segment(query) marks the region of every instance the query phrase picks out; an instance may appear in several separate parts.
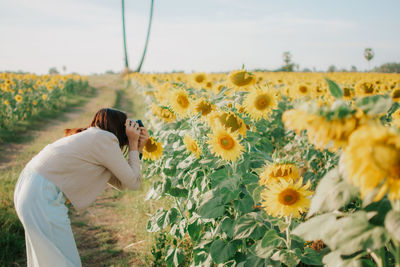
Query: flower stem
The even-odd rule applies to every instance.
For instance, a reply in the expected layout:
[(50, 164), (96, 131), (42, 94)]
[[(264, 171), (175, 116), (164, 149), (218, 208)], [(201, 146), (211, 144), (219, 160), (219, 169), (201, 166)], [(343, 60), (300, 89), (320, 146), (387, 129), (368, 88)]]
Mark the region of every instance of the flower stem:
[(290, 231), (290, 227), (292, 216), (291, 214), (288, 218), (288, 216), (285, 216), (285, 223), (287, 223), (286, 234), (286, 244), (288, 249), (291, 249), (291, 244)]

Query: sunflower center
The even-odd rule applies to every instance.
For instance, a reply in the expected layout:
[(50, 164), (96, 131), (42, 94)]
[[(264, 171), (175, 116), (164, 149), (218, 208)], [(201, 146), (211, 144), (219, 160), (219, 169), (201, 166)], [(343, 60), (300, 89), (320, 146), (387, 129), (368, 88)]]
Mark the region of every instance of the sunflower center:
[(270, 104), (270, 100), (268, 96), (269, 95), (264, 94), (257, 96), (257, 97), (255, 101), (255, 105), (256, 109), (261, 111), (266, 109), (269, 105)]
[(288, 188), (279, 193), (278, 198), (279, 202), (284, 205), (289, 206), (294, 204), (299, 200), (300, 196), (298, 192), (292, 189)]
[(162, 117), (168, 119), (166, 118), (170, 118), (173, 116), (171, 116), (172, 114), (169, 110), (165, 109), (163, 109), (161, 113), (161, 115)]
[(307, 93), (308, 89), (306, 86), (300, 86), (299, 89), (300, 92), (304, 94)]
[(197, 75), (195, 76), (195, 80), (197, 83), (201, 83), (205, 80), (205, 76), (202, 74)]
[(232, 83), (236, 85), (237, 86), (243, 86), (247, 85), (251, 83), (253, 79), (253, 77), (249, 75), (249, 73), (245, 71), (241, 71), (243, 72), (239, 72), (233, 75), (231, 78)]
[(194, 142), (193, 141), (190, 145), (190, 149), (193, 151), (197, 151), (198, 149), (197, 144)]
[(241, 128), (241, 123), (234, 115), (227, 113), (223, 113), (220, 117), (219, 115), (219, 120), (225, 127), (230, 128), (232, 132), (236, 131)]
[(345, 87), (344, 89), (343, 87), (344, 96), (346, 97), (350, 97), (351, 96), (351, 92), (350, 88)]
[(393, 178), (398, 179), (400, 179), (400, 151), (399, 151), (392, 145), (382, 144), (377, 145), (373, 146), (373, 159), (378, 167), (383, 171)]
[(211, 104), (203, 101), (201, 102), (197, 105), (196, 110), (197, 112), (201, 112), (201, 115), (204, 116), (208, 115), (212, 110), (212, 108)]
[(288, 176), (291, 172), (291, 169), (283, 169), (282, 171), (282, 168), (278, 168), (274, 174), (273, 172), (273, 176), (276, 177), (284, 177)]
[(399, 90), (395, 90), (393, 93), (393, 98), (395, 99), (400, 98), (400, 90), (398, 89)]
[(374, 88), (372, 84), (366, 83), (363, 84), (363, 89), (364, 93), (368, 94), (372, 94), (374, 92)]
[(181, 107), (186, 108), (189, 106), (189, 102), (186, 96), (183, 95), (179, 95), (177, 98), (177, 102)]
[(149, 139), (148, 140), (146, 143), (145, 147), (146, 151), (151, 152), (149, 153), (153, 152), (157, 150), (157, 144)]
[(231, 150), (234, 146), (234, 141), (231, 136), (224, 135), (219, 138), (219, 143), (223, 149), (227, 150)]

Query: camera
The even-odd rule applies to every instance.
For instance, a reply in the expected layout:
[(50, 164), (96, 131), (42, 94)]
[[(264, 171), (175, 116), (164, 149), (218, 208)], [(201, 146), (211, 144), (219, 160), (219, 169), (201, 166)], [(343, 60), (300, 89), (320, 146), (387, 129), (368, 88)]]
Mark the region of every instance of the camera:
[(144, 126), (143, 122), (139, 119), (135, 121), (139, 124), (140, 127), (144, 127)]
[[(143, 122), (139, 119), (135, 121), (139, 124), (140, 127), (144, 127), (144, 126)], [(142, 159), (142, 153), (139, 153), (139, 159)]]

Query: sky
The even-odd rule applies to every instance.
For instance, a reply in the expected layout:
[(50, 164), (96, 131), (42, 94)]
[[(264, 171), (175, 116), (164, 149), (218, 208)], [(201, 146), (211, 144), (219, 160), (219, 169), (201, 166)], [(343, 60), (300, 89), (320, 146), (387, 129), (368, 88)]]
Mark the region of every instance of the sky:
[[(356, 67), (360, 70), (366, 70), (369, 66), (363, 55), (364, 48), (371, 47), (376, 54), (371, 63), (371, 68), (389, 62), (400, 62), (400, 17), (398, 13), (400, 6), (399, 0), (263, 0), (154, 0), (153, 24), (149, 44), (142, 71), (146, 72), (197, 71), (218, 72), (239, 69), (244, 65), (246, 69), (277, 69), (283, 65), (282, 52), (290, 51), (294, 63), (298, 64), (300, 70), (307, 68), (325, 71), (331, 65), (335, 65), (338, 69)], [(117, 72), (124, 68), (121, 10), (121, 0), (0, 0), (0, 71), (25, 71), (44, 75), (53, 66), (62, 72), (62, 67), (66, 66), (66, 73), (75, 72), (85, 75), (111, 70)], [(126, 35), (129, 65), (131, 69), (136, 69), (144, 48), (150, 8), (150, 0), (125, 0)]]

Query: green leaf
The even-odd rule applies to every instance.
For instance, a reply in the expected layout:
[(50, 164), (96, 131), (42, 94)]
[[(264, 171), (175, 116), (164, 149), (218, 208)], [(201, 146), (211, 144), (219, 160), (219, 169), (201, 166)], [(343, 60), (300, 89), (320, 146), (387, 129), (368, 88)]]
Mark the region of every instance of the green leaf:
[(307, 215), (309, 217), (319, 212), (327, 212), (334, 211), (339, 209), (345, 205), (358, 194), (358, 189), (347, 182), (341, 177), (337, 169), (333, 169), (324, 176), (319, 183), (316, 189), (315, 194), (312, 199), (311, 203), (310, 208)]
[(239, 210), (243, 213), (248, 213), (252, 211), (253, 209), (254, 202), (251, 196), (247, 194), (241, 199), (237, 200), (235, 200), (234, 204), (235, 208)]
[(226, 242), (222, 240), (219, 239), (214, 241), (211, 245), (210, 249), (210, 253), (213, 260), (217, 263), (223, 263), (230, 259), (235, 253), (236, 252), (236, 248), (234, 244), (230, 242)]
[(167, 253), (165, 257), (165, 261), (166, 261), (168, 267), (171, 266), (177, 267), (184, 262), (185, 257), (181, 249), (177, 248), (174, 247), (170, 245), (167, 249)]
[(255, 214), (250, 213), (249, 214), (245, 214), (245, 215), (236, 220), (234, 228), (234, 239), (241, 239), (250, 237), (252, 234), (257, 228), (257, 226), (261, 225), (256, 219), (254, 215)]
[(270, 258), (272, 254), (276, 251), (277, 248), (274, 246), (270, 246), (264, 247), (261, 240), (257, 240), (250, 249), (250, 252), (254, 255), (261, 258), (265, 259)]
[(392, 210), (386, 215), (385, 222), (385, 227), (395, 240), (400, 241), (400, 211)]
[(178, 210), (175, 208), (170, 208), (172, 209), (168, 210), (164, 217), (160, 217), (160, 218), (157, 222), (157, 223), (162, 229), (176, 222), (176, 220), (178, 216)]
[(388, 238), (385, 229), (379, 226), (375, 226), (369, 223), (367, 213), (362, 211), (359, 211), (347, 217), (340, 218), (335, 226), (330, 229), (328, 236), (327, 234), (323, 240), (331, 249), (335, 249), (346, 255), (352, 254), (360, 250), (366, 249), (368, 248), (372, 250), (378, 249), (384, 246)]
[(309, 265), (322, 265), (322, 257), (321, 253), (316, 251), (316, 250), (306, 247), (305, 249), (304, 247), (304, 252), (302, 256), (301, 257), (301, 262), (302, 262)]
[(242, 183), (244, 184), (248, 184), (257, 183), (259, 179), (257, 175), (251, 173), (247, 173), (247, 172), (243, 174), (242, 179)]
[(198, 220), (195, 220), (193, 223), (188, 225), (187, 229), (188, 233), (192, 240), (192, 241), (196, 241), (199, 237), (202, 229), (202, 225), (198, 223)]
[(344, 93), (342, 89), (337, 85), (337, 83), (329, 79), (325, 78), (326, 82), (327, 81), (331, 95), (337, 99), (339, 99), (343, 98)]
[(378, 115), (387, 113), (391, 106), (392, 102), (392, 100), (390, 96), (386, 95), (374, 95), (372, 96), (367, 96), (362, 98), (355, 101), (355, 105), (362, 110), (367, 114), (374, 115)]
[(376, 215), (369, 219), (369, 222), (374, 225), (383, 226), (384, 226), (384, 221), (387, 214), (392, 208), (390, 201), (386, 198), (384, 198), (380, 200), (381, 201), (371, 203), (365, 207), (365, 211), (370, 212), (376, 212)]
[(292, 234), (299, 236), (305, 240), (320, 240), (325, 238), (325, 234), (329, 228), (334, 227), (336, 223), (336, 216), (332, 214), (325, 214), (318, 216), (314, 217), (302, 223), (295, 228), (292, 232)]
[(284, 263), (285, 264), (289, 267), (296, 267), (299, 262), (300, 262), (300, 258), (293, 252), (285, 249), (286, 250), (281, 250), (280, 253), (279, 258), (280, 262)]
[(186, 169), (190, 167), (191, 167), (191, 166), (195, 160), (195, 158), (191, 157), (189, 157), (184, 160), (179, 162), (178, 166), (177, 164), (177, 169)]
[(368, 222), (368, 217), (372, 216), (364, 211), (359, 211), (338, 219), (332, 214), (326, 214), (315, 217), (297, 226), (292, 233), (301, 237), (305, 240), (321, 240), (328, 245), (331, 250), (336, 250), (345, 255), (349, 255), (361, 250), (368, 248), (372, 250), (378, 249), (384, 246), (388, 238), (385, 229), (382, 227), (373, 225)]
[(271, 229), (265, 233), (265, 234), (262, 240), (261, 241), (262, 247), (278, 247), (282, 245), (285, 241), (283, 238), (278, 235), (275, 230)]
[(167, 193), (172, 196), (177, 197), (187, 197), (188, 195), (188, 190), (184, 188), (172, 187), (165, 193)]
[(377, 266), (371, 261), (357, 258), (343, 259), (340, 253), (336, 251), (333, 251), (325, 256), (323, 259), (323, 263), (328, 267), (367, 267), (372, 266), (370, 267)]
[(223, 168), (216, 171), (215, 171), (208, 176), (209, 179), (211, 184), (211, 188), (215, 188), (216, 187), (223, 181), (229, 179), (228, 174), (228, 168)]
[(147, 231), (150, 232), (156, 232), (162, 229), (167, 211), (166, 211), (162, 208), (161, 208), (156, 211), (156, 212), (149, 220), (147, 226)]
[(250, 184), (246, 185), (246, 186), (247, 191), (251, 194), (252, 197), (255, 202), (255, 203), (259, 203), (261, 200), (260, 194), (264, 189), (264, 187), (259, 185), (258, 183), (253, 183), (255, 184)]
[(286, 230), (290, 225), (291, 224), (284, 221), (282, 219), (278, 221), (277, 225), (280, 231), (281, 232), (287, 231)]
[(225, 211), (224, 202), (223, 204), (222, 199), (220, 196), (216, 196), (215, 197), (214, 192), (210, 191), (203, 195), (203, 197), (204, 197), (202, 201), (198, 210), (198, 214), (204, 218), (216, 218), (223, 215)]
[(221, 230), (230, 238), (234, 237), (233, 236), (234, 230), (234, 221), (230, 218), (226, 217), (221, 223)]

